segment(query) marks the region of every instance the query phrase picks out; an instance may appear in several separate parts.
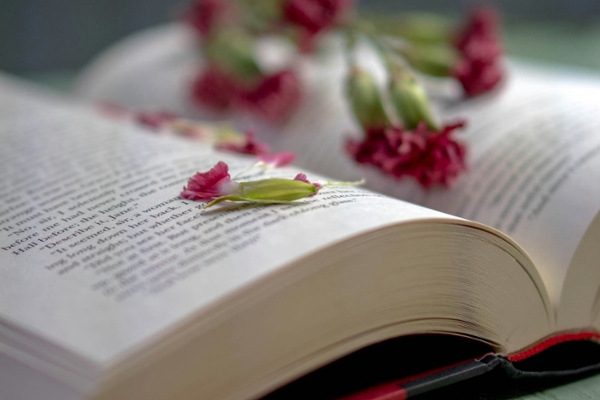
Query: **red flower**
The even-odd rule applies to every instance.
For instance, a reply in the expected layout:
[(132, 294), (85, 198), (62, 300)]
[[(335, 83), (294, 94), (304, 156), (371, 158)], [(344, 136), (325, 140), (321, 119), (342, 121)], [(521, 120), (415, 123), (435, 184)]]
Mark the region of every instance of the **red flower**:
[(228, 110), (238, 92), (238, 85), (234, 77), (214, 65), (210, 65), (203, 71), (199, 75), (193, 83), (192, 90), (192, 98), (196, 103), (214, 111), (221, 112)]
[(372, 164), (387, 173), (399, 179), (407, 176), (414, 177), (425, 189), (437, 185), (450, 187), (458, 174), (466, 169), (465, 159), (466, 149), (464, 145), (451, 138), (453, 131), (464, 126), (464, 121), (456, 124), (444, 127), (440, 132), (429, 131), (425, 124), (421, 123), (414, 131), (407, 131), (399, 127), (394, 127), (379, 129), (372, 129), (367, 132), (366, 138), (362, 141), (351, 140), (347, 142), (346, 149), (351, 156), (359, 163)]
[(285, 119), (293, 110), (297, 105), (301, 95), (300, 84), (299, 80), (294, 72), (290, 70), (284, 70), (276, 74), (264, 76), (255, 86), (247, 90), (242, 90), (237, 98), (236, 104), (242, 109), (246, 110), (270, 122), (279, 122)]
[(503, 49), (499, 39), (495, 36), (474, 36), (468, 40), (460, 50), (463, 58), (472, 62), (476, 62), (488, 64), (492, 64), (500, 59), (503, 53)]
[(453, 68), (452, 74), (462, 85), (467, 96), (475, 96), (491, 90), (502, 80), (503, 74), (501, 63), (503, 48), (498, 34), (499, 18), (497, 11), (492, 8), (480, 8), (473, 12), (457, 39), (456, 46), (462, 56), (462, 60)]
[(266, 144), (254, 138), (254, 132), (249, 131), (245, 133), (244, 142), (240, 143), (230, 142), (222, 142), (217, 144), (216, 148), (220, 150), (224, 150), (243, 154), (256, 155), (262, 155), (268, 153), (270, 147)]
[(501, 80), (503, 76), (503, 69), (495, 63), (489, 63), (462, 61), (453, 68), (452, 74), (461, 84), (466, 95), (470, 97), (476, 96), (492, 90)]
[(136, 116), (136, 121), (144, 126), (149, 127), (155, 129), (161, 129), (168, 123), (175, 119), (179, 118), (176, 114), (166, 111), (152, 111), (150, 112), (139, 112)]
[(192, 99), (198, 104), (216, 112), (224, 112), (233, 107), (245, 110), (271, 122), (281, 122), (291, 113), (298, 103), (301, 95), (300, 83), (295, 73), (290, 70), (284, 70), (276, 74), (264, 76), (253, 85), (246, 87), (233, 76), (216, 66), (211, 65), (201, 73), (193, 83), (192, 92)]
[(318, 34), (330, 28), (341, 21), (345, 17), (352, 5), (352, 0), (288, 0), (284, 7), (284, 19), (288, 22), (299, 27), (303, 30), (303, 40), (301, 46), (305, 51), (309, 51), (312, 47), (313, 40)]
[(189, 9), (185, 18), (188, 23), (196, 29), (201, 36), (206, 37), (210, 35), (214, 30), (219, 20), (222, 19), (229, 9), (229, 5), (226, 0), (195, 0)]
[(209, 201), (221, 196), (228, 195), (236, 192), (238, 184), (232, 180), (228, 172), (228, 165), (220, 160), (212, 169), (205, 173), (197, 173), (189, 179), (187, 187), (184, 187), (180, 195), (184, 199)]
[(500, 29), (500, 16), (497, 10), (491, 7), (479, 7), (470, 14), (468, 19), (458, 36), (456, 47), (463, 52), (468, 43), (474, 38), (489, 37), (496, 37)]

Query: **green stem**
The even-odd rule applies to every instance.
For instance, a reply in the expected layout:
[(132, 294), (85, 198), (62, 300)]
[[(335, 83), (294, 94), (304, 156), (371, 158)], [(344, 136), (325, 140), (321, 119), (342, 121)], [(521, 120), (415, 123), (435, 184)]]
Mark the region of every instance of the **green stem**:
[(254, 169), (255, 168), (262, 167), (263, 172), (267, 170), (267, 164), (262, 161), (259, 161), (253, 164), (249, 167), (236, 174), (232, 179), (235, 180), (241, 176), (242, 175)]
[(336, 187), (345, 187), (358, 186), (363, 185), (366, 181), (364, 178), (358, 181), (347, 181), (349, 182), (343, 181), (327, 181), (323, 184), (324, 188), (325, 186)]

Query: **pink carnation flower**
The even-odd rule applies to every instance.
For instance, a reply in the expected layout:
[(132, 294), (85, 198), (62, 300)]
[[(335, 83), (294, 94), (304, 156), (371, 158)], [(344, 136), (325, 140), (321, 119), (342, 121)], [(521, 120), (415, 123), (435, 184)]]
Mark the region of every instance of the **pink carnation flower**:
[(473, 10), (463, 27), (456, 42), (456, 47), (463, 52), (473, 39), (485, 37), (496, 37), (500, 29), (500, 16), (497, 10), (491, 7), (480, 7)]
[(198, 172), (188, 180), (188, 184), (180, 194), (181, 198), (191, 200), (200, 200), (209, 201), (218, 197), (236, 193), (239, 184), (232, 180), (228, 172), (228, 165), (220, 160), (212, 169), (205, 173)]
[(301, 47), (303, 51), (311, 51), (316, 37), (321, 33), (331, 28), (342, 20), (348, 13), (352, 6), (352, 0), (288, 0), (284, 6), (284, 17), (285, 21), (297, 26), (302, 29), (302, 40)]
[(247, 90), (242, 90), (237, 98), (237, 104), (240, 108), (250, 112), (270, 122), (280, 122), (286, 118), (294, 109), (297, 105), (301, 96), (300, 83), (298, 78), (292, 70), (284, 70), (276, 74), (264, 76), (255, 86)]
[(265, 154), (259, 155), (258, 160), (266, 164), (271, 167), (281, 167), (289, 165), (295, 160), (295, 153), (291, 152), (279, 152), (281, 153), (269, 154)]
[(496, 36), (475, 36), (470, 38), (460, 50), (463, 58), (471, 62), (487, 64), (491, 64), (496, 62), (502, 57), (503, 53), (502, 45)]
[(497, 11), (492, 8), (480, 8), (474, 11), (456, 40), (456, 47), (462, 55), (461, 61), (453, 68), (452, 74), (462, 85), (466, 95), (472, 97), (490, 91), (502, 80), (504, 73), (501, 65), (503, 52), (502, 45), (498, 35), (499, 19)]
[(472, 97), (491, 91), (503, 79), (503, 69), (495, 63), (471, 62), (473, 61), (464, 60), (455, 66), (452, 71), (452, 75), (460, 82), (466, 95)]
[(423, 122), (412, 132), (399, 127), (393, 127), (378, 129), (372, 129), (367, 132), (366, 138), (362, 141), (351, 140), (347, 142), (346, 149), (351, 156), (359, 163), (372, 164), (384, 172), (400, 179), (406, 176), (413, 177), (426, 189), (436, 185), (450, 187), (460, 172), (466, 169), (465, 159), (466, 147), (451, 137), (455, 130), (464, 126), (464, 121), (456, 124), (444, 127), (440, 132), (430, 131)]
[(197, 104), (215, 112), (224, 112), (229, 110), (233, 107), (247, 111), (270, 122), (280, 122), (290, 115), (297, 105), (301, 96), (300, 81), (292, 70), (284, 70), (276, 74), (264, 76), (258, 80), (254, 85), (246, 86), (239, 81), (232, 75), (215, 65), (211, 65), (201, 72), (192, 84), (192, 100)]
[(219, 20), (223, 18), (228, 11), (230, 7), (226, 0), (197, 0), (192, 3), (185, 16), (185, 19), (201, 36), (206, 37), (212, 33), (216, 26)]
[(205, 173), (196, 173), (188, 182), (188, 186), (183, 188), (180, 197), (184, 199), (210, 201), (205, 207), (208, 208), (225, 201), (240, 202), (252, 202), (262, 204), (274, 204), (289, 203), (297, 200), (315, 195), (321, 186), (316, 183), (310, 183), (304, 174), (298, 174), (295, 179), (275, 178), (270, 178), (251, 181), (236, 182), (232, 180), (228, 172), (228, 166), (223, 162), (219, 162), (209, 171)]
[(216, 144), (216, 149), (234, 152), (243, 154), (256, 155), (263, 155), (269, 151), (269, 146), (265, 143), (255, 139), (255, 135), (253, 131), (248, 131), (245, 135), (243, 143), (239, 143), (226, 141)]
[(192, 84), (192, 98), (197, 104), (205, 107), (213, 111), (220, 112), (227, 111), (231, 106), (239, 91), (237, 81), (233, 76), (214, 65), (210, 65), (199, 74)]

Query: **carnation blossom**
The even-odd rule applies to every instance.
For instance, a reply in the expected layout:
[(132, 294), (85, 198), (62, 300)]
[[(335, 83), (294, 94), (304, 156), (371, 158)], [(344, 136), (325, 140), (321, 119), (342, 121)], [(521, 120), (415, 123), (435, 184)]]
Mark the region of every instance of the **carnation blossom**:
[(214, 167), (207, 172), (203, 173), (198, 172), (188, 180), (188, 184), (181, 193), (182, 198), (190, 200), (200, 200), (209, 201), (222, 196), (230, 195), (236, 193), (239, 184), (232, 180), (228, 171), (228, 165), (220, 160)]
[(498, 34), (499, 19), (498, 14), (493, 8), (479, 8), (472, 13), (466, 25), (458, 37), (455, 44), (462, 57), (461, 61), (452, 69), (452, 74), (462, 85), (466, 95), (472, 97), (490, 91), (502, 80), (503, 70), (501, 65), (503, 50)]
[(239, 90), (239, 84), (233, 76), (215, 65), (210, 65), (200, 73), (192, 83), (192, 99), (197, 103), (215, 112), (223, 112), (228, 110), (231, 106)]
[(270, 122), (281, 122), (289, 115), (298, 104), (301, 94), (300, 83), (298, 78), (292, 70), (284, 70), (274, 74), (265, 76), (254, 86), (249, 89), (242, 90), (237, 98), (237, 104), (240, 108), (260, 117)]
[(450, 187), (460, 172), (466, 169), (465, 159), (466, 147), (451, 136), (454, 131), (464, 126), (464, 122), (460, 122), (453, 125), (446, 126), (439, 132), (429, 130), (424, 122), (420, 124), (415, 130), (409, 131), (399, 127), (380, 128), (368, 130), (364, 141), (349, 140), (346, 145), (346, 150), (357, 162), (374, 165), (386, 173), (399, 179), (408, 176), (417, 180), (423, 187), (428, 188), (437, 185)]
[(180, 195), (182, 199), (208, 201), (207, 208), (224, 201), (237, 201), (270, 204), (289, 203), (297, 200), (315, 195), (319, 189), (321, 185), (310, 183), (304, 174), (299, 174), (296, 179), (272, 178), (250, 181), (236, 182), (230, 178), (227, 164), (220, 160), (210, 171), (203, 173), (199, 172), (189, 179), (187, 187), (184, 187)]
[(295, 160), (295, 153), (291, 152), (279, 152), (281, 153), (267, 154), (263, 154), (258, 157), (259, 161), (270, 167), (281, 167), (289, 165)]
[(472, 62), (465, 60), (456, 65), (452, 70), (452, 74), (461, 84), (467, 96), (472, 97), (488, 92), (496, 87), (496, 86), (502, 79), (503, 75), (503, 71), (496, 63), (490, 63)]
[(466, 23), (463, 27), (456, 42), (456, 47), (462, 51), (468, 46), (469, 42), (475, 38), (490, 37), (497, 36), (500, 26), (500, 16), (497, 10), (491, 7), (478, 7), (470, 14)]
[(254, 155), (262, 155), (269, 152), (269, 146), (265, 143), (255, 139), (255, 133), (252, 131), (247, 131), (242, 142), (230, 141), (224, 141), (216, 144), (216, 148), (219, 150), (224, 150), (243, 154)]
[(205, 37), (209, 36), (214, 30), (218, 22), (226, 13), (229, 7), (226, 0), (195, 0), (192, 4), (185, 16), (186, 21), (202, 36)]
[(291, 113), (298, 104), (301, 94), (300, 83), (298, 78), (292, 70), (284, 70), (274, 74), (263, 76), (255, 81), (253, 85), (244, 84), (229, 73), (214, 65), (209, 65), (205, 70), (201, 72), (193, 83), (192, 92), (192, 99), (198, 104), (216, 112), (228, 111), (233, 107), (244, 110), (270, 122), (281, 122)]
[[(209, 171), (205, 173), (196, 173), (188, 182), (188, 186), (183, 188), (180, 197), (184, 199), (208, 201), (207, 208), (224, 201), (241, 202), (250, 202), (262, 204), (278, 204), (291, 203), (297, 200), (313, 196), (318, 193), (322, 185), (316, 182), (311, 183), (304, 173), (297, 174), (294, 179), (278, 178), (269, 178), (257, 180), (236, 182), (232, 180), (228, 172), (228, 165), (220, 161)], [(354, 186), (362, 184), (364, 180), (357, 182), (326, 182), (325, 185), (338, 186)]]
[(503, 53), (503, 49), (498, 37), (489, 35), (491, 36), (473, 36), (466, 41), (464, 45), (460, 50), (463, 58), (471, 62), (487, 64), (492, 64), (499, 60)]
[(285, 21), (297, 26), (302, 29), (302, 36), (301, 49), (307, 52), (312, 50), (316, 36), (332, 27), (343, 19), (347, 14), (352, 5), (352, 0), (288, 0), (284, 6), (284, 17)]

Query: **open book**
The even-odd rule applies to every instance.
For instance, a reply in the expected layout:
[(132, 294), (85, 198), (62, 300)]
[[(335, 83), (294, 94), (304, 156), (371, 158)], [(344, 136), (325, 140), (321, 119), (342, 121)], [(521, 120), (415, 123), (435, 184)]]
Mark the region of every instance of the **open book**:
[[(284, 132), (272, 133), (274, 146), (298, 152), (300, 169), (284, 169), (268, 173), (292, 178), (301, 169), (312, 180), (324, 179), (311, 170), (341, 180), (365, 173), (371, 188), (421, 204), (427, 208), (358, 188), (324, 188), (317, 196), (285, 206), (230, 205), (210, 212), (200, 204), (179, 199), (180, 189), (194, 172), (207, 170), (220, 160), (227, 161), (234, 175), (255, 162), (250, 158), (215, 152), (204, 144), (173, 137), (158, 136), (132, 124), (105, 120), (87, 105), (45, 93), (3, 76), (0, 80), (0, 376), (0, 398), (76, 399), (255, 398), (365, 346), (395, 337), (435, 333), (467, 337), (490, 346), (493, 362), (483, 354), (475, 362), (489, 366), (527, 359), (562, 341), (600, 338), (600, 272), (598, 268), (600, 231), (600, 108), (593, 103), (600, 93), (599, 81), (582, 77), (556, 78), (523, 70), (514, 76), (498, 99), (445, 108), (445, 116), (470, 115), (471, 169), (452, 190), (426, 192), (353, 165), (340, 151), (340, 139), (353, 125), (330, 97), (307, 102)], [(410, 397), (428, 386), (399, 386)], [(326, 109), (330, 118), (307, 118)]]

